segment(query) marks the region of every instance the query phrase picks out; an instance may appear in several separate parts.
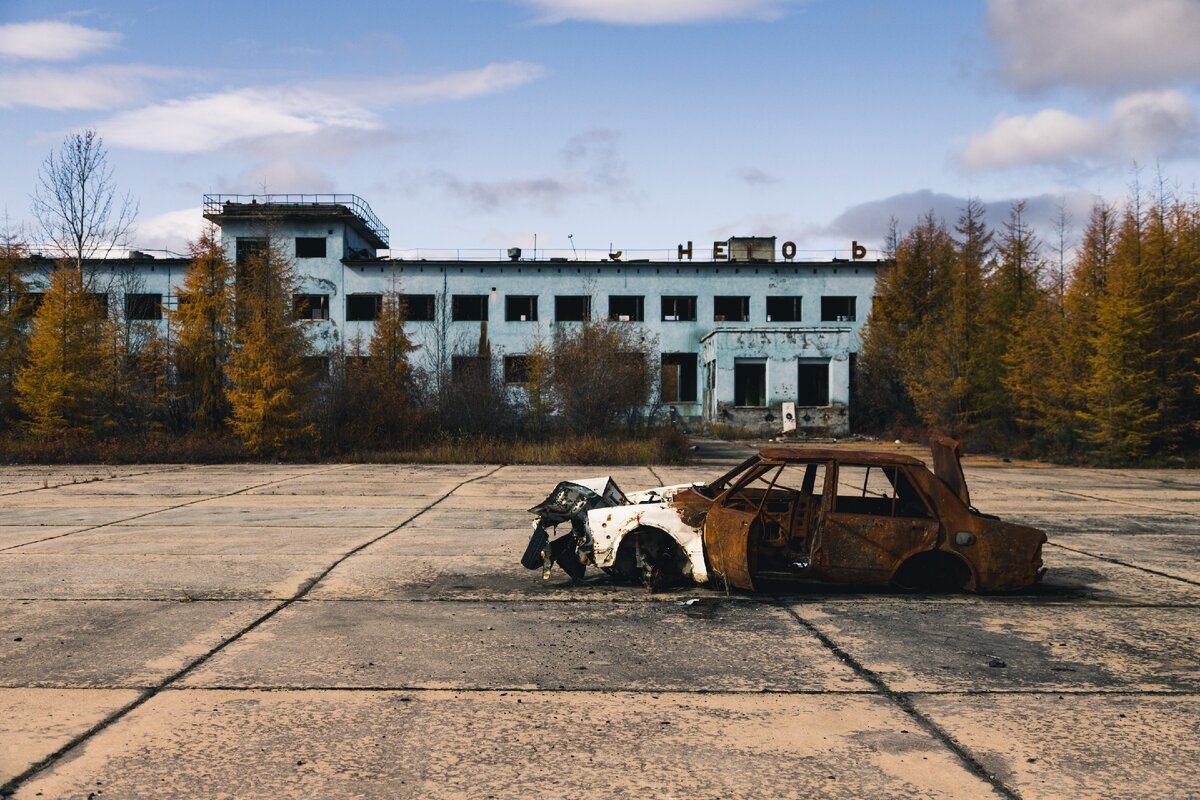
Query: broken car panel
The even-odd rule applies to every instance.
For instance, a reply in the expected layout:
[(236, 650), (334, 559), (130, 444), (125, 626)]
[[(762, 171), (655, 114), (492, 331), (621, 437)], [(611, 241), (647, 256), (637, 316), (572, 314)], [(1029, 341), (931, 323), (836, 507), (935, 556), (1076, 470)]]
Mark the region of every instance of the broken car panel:
[(899, 454), (802, 447), (768, 447), (713, 482), (661, 487), (626, 495), (608, 477), (561, 482), (544, 502), (529, 510), (538, 518), (522, 564), (548, 577), (554, 563), (577, 580), (592, 565), (614, 576), (658, 588), (683, 579), (754, 591), (765, 581), (806, 581), (864, 584), (893, 584), (913, 588), (958, 588), (974, 591), (1011, 591), (1029, 586), (1041, 578), (1044, 532), (978, 512), (970, 503), (957, 441), (935, 436), (931, 445), (935, 470), (931, 472), (921, 460)]

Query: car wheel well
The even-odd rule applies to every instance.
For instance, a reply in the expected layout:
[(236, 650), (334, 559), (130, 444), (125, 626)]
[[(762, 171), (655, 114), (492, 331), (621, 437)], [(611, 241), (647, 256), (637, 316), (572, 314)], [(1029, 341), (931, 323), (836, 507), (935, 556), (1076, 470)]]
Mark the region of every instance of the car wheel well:
[(612, 567), (613, 574), (625, 580), (644, 583), (653, 591), (665, 588), (681, 581), (687, 561), (686, 555), (680, 544), (666, 531), (657, 527), (643, 526), (634, 529), (622, 537)]
[(973, 572), (969, 563), (959, 555), (943, 550), (929, 550), (912, 555), (903, 562), (893, 574), (892, 583), (902, 589), (927, 592), (955, 592), (964, 590), (973, 585)]

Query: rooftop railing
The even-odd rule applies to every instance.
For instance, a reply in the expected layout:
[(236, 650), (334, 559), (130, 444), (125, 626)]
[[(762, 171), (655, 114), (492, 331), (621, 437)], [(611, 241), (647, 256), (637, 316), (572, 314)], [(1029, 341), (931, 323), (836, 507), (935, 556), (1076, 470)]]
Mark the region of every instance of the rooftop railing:
[[(536, 250), (523, 248), (519, 260), (543, 262), (601, 262), (634, 264), (647, 262), (701, 263), (745, 265), (750, 264), (818, 264), (844, 261), (854, 263), (851, 248), (799, 250), (793, 258), (785, 259), (777, 249), (775, 261), (759, 261), (714, 259), (710, 252), (696, 248), (693, 259), (679, 258), (677, 248), (643, 248), (622, 250), (602, 248), (540, 248)], [(392, 248), (379, 251), (378, 257), (410, 261), (510, 261), (507, 248)], [(868, 250), (865, 261), (881, 260), (886, 256), (879, 250)]]
[(226, 204), (245, 205), (269, 205), (303, 207), (342, 206), (359, 218), (369, 230), (385, 243), (389, 242), (389, 230), (376, 216), (367, 202), (357, 195), (351, 194), (206, 194), (203, 198), (204, 214), (219, 214), (224, 212)]

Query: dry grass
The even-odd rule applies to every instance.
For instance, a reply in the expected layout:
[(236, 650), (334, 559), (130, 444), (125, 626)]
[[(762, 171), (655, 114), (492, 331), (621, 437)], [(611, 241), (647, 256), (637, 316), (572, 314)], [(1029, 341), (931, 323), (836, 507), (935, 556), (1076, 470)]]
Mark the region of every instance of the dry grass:
[[(542, 441), (501, 439), (483, 436), (439, 439), (425, 445), (399, 450), (366, 450), (331, 452), (317, 448), (289, 453), (279, 460), (298, 462), (566, 464), (603, 465), (687, 464), (690, 453), (687, 437), (671, 428), (642, 437), (586, 437), (560, 436)], [(177, 436), (162, 434), (103, 440), (88, 437), (34, 438), (9, 435), (0, 439), (0, 463), (15, 464), (40, 463), (238, 463), (260, 461), (249, 454), (238, 440), (229, 435)]]

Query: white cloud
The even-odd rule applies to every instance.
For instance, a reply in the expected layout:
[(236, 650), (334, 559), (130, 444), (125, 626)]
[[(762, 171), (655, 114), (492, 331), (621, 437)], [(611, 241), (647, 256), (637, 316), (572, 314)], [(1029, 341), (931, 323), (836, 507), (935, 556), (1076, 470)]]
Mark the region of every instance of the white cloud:
[(1190, 148), (1197, 133), (1196, 114), (1187, 98), (1176, 90), (1137, 93), (1118, 99), (1107, 120), (1082, 118), (1058, 109), (1046, 109), (1030, 116), (999, 116), (987, 131), (972, 135), (961, 153), (962, 166), (972, 170), (998, 169), (1035, 165), (1070, 166), (1098, 162), (1121, 162), (1141, 158), (1170, 157)]
[(54, 21), (38, 21), (34, 22), (0, 25), (0, 58), (47, 61), (70, 61), (112, 47), (121, 39), (120, 34), (98, 30), (70, 23)]
[(251, 146), (273, 137), (287, 139), (292, 145), (306, 137), (318, 139), (334, 131), (356, 135), (383, 130), (384, 126), (374, 109), (392, 105), (461, 100), (508, 90), (539, 77), (544, 72), (536, 65), (519, 63), (489, 65), (483, 68), (418, 79), (329, 82), (307, 86), (291, 85), (243, 88), (173, 100), (117, 114), (96, 124), (111, 145), (159, 152), (190, 153), (210, 152), (236, 145)]
[(145, 94), (147, 80), (174, 76), (176, 72), (151, 66), (127, 65), (123, 66), (97, 66), (77, 70), (33, 69), (0, 74), (0, 108), (17, 107), (21, 106), (57, 110), (75, 109), (94, 110), (105, 110), (119, 107), (141, 99)]
[(772, 19), (780, 17), (791, 7), (798, 4), (797, 0), (520, 0), (538, 13), (538, 22), (555, 23), (572, 20), (635, 25), (690, 23), (739, 18)]
[(131, 240), (135, 242), (138, 248), (146, 250), (164, 249), (179, 253), (186, 252), (187, 243), (197, 240), (206, 222), (202, 215), (202, 208), (198, 206), (168, 212), (137, 222)]
[(1002, 51), (1005, 76), (1018, 87), (1033, 89), (1065, 84), (1097, 88), (1143, 86), (1156, 86), (1177, 80), (1193, 80), (1200, 77), (1200, 4), (1194, 0), (990, 0), (988, 12), (989, 32)]

